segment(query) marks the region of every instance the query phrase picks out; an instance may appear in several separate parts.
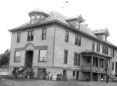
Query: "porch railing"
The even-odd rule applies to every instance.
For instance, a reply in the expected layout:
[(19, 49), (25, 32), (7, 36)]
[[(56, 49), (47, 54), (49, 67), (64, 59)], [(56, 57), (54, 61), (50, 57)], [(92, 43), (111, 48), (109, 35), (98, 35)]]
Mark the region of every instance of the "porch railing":
[(104, 68), (96, 67), (88, 65), (82, 65), (81, 68), (82, 71), (91, 72), (104, 73), (105, 73), (105, 69)]

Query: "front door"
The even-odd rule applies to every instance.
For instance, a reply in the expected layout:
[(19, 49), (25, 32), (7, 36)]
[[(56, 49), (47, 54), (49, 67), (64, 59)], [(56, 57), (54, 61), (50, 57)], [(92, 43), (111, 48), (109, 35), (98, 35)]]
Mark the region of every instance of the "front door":
[(27, 67), (32, 67), (33, 55), (33, 51), (31, 50), (27, 51), (26, 52), (25, 65)]

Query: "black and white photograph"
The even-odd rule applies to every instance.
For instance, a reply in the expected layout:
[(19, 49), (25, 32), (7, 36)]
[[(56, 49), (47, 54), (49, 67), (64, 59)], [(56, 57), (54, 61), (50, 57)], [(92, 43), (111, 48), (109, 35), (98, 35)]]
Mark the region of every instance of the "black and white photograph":
[(117, 86), (117, 32), (116, 34), (117, 28), (117, 0), (1, 0), (0, 3), (0, 86)]

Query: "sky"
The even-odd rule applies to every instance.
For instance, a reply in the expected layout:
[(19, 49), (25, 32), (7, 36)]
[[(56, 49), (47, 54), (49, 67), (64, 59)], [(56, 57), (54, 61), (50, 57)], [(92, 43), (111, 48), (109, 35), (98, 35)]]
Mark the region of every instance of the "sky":
[(36, 9), (40, 9), (48, 12), (53, 11), (53, 10), (58, 12), (62, 14), (67, 17), (71, 17), (80, 15), (81, 14), (85, 20), (85, 23), (89, 25), (87, 26), (92, 29), (91, 30), (99, 29), (103, 29), (108, 28), (110, 35), (108, 38), (109, 41), (117, 46), (117, 38), (116, 40), (117, 35), (116, 31), (117, 27), (117, 5), (116, 0), (0, 0), (0, 53), (3, 53), (6, 49), (10, 49), (11, 41), (11, 33), (7, 30), (12, 29), (25, 23), (29, 21), (30, 19), (28, 15), (28, 13)]

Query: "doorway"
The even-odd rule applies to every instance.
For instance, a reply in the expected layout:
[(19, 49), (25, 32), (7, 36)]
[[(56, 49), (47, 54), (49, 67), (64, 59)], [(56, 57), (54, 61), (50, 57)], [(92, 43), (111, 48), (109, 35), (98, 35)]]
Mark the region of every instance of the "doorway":
[(27, 51), (26, 50), (25, 62), (25, 66), (28, 67), (32, 67), (33, 57), (33, 51), (31, 50)]

